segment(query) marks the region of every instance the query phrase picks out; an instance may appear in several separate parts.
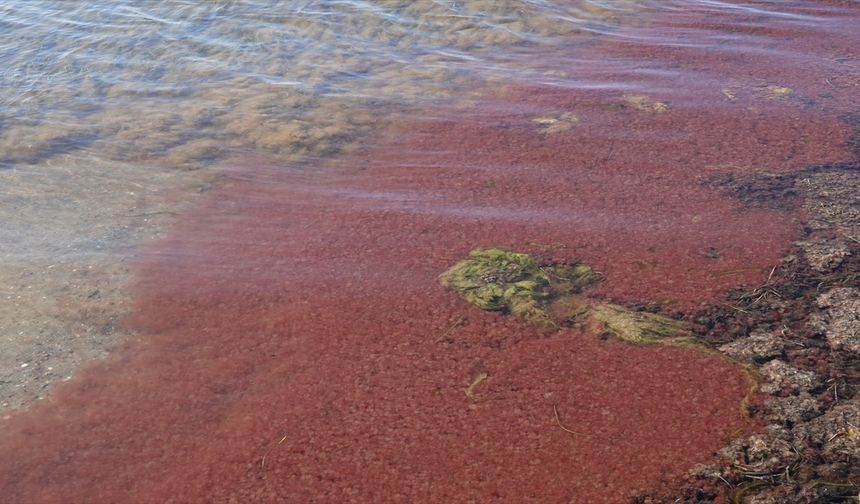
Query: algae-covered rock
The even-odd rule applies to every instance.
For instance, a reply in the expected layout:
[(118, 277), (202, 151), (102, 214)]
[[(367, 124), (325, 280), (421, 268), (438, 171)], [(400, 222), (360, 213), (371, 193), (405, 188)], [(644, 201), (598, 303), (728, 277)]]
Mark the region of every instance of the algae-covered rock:
[(638, 344), (665, 343), (676, 344), (693, 340), (685, 324), (658, 314), (634, 311), (618, 305), (592, 302), (581, 296), (582, 292), (599, 282), (601, 278), (591, 267), (583, 263), (568, 265), (541, 265), (528, 255), (498, 248), (472, 250), (468, 259), (460, 262), (441, 275), (442, 284), (482, 310), (510, 313), (536, 325), (557, 327), (567, 324), (573, 324), (602, 333), (607, 333), (625, 341)]
[(466, 300), (483, 310), (508, 312), (525, 319), (545, 322), (549, 320), (546, 314), (546, 304), (549, 292), (550, 278), (529, 255), (497, 248), (472, 250), (469, 259), (460, 262), (444, 273), (440, 278), (443, 285), (457, 292)]

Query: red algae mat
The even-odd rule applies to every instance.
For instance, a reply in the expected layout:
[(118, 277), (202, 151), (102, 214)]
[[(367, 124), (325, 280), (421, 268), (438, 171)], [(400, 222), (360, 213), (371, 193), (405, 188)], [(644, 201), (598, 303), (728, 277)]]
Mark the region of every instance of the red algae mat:
[[(546, 336), (503, 316), (477, 311), (437, 284), (437, 275), (475, 245), (489, 243), (524, 244), (538, 236), (561, 240), (568, 226), (509, 222), (499, 226), (455, 212), (423, 212), (396, 183), (380, 178), (374, 191), (356, 189), (363, 179), (337, 173), (257, 172), (253, 169), (184, 220), (142, 267), (134, 325), (148, 336), (120, 358), (94, 368), (64, 390), (60, 401), (38, 408), (39, 421), (17, 419), (0, 445), (6, 495), (18, 502), (206, 501), (210, 502), (289, 501), (538, 501), (613, 502), (675, 476), (719, 446), (740, 426), (738, 404), (747, 384), (730, 364), (690, 350), (635, 347), (570, 331)], [(490, 374), (469, 399), (464, 391), (480, 371)], [(448, 202), (437, 201), (432, 208), (447, 208)]]
[[(790, 210), (749, 209), (701, 184), (702, 178), (719, 173), (777, 172), (844, 158), (848, 128), (823, 111), (803, 109), (803, 121), (790, 119), (797, 110), (775, 100), (759, 101), (752, 121), (749, 107), (677, 94), (668, 113), (642, 113), (609, 92), (525, 86), (511, 87), (471, 107), (405, 115), (375, 147), (312, 169), (292, 169), (250, 159), (236, 163), (230, 183), (180, 219), (168, 238), (144, 252), (138, 264), (134, 314), (128, 323), (142, 335), (106, 362), (95, 364), (59, 389), (54, 398), (4, 422), (0, 439), (0, 483), (4, 502), (625, 502), (636, 493), (668, 486), (746, 427), (738, 410), (748, 384), (733, 364), (691, 349), (633, 346), (568, 330), (546, 335), (504, 315), (481, 312), (439, 286), (438, 275), (477, 246), (504, 246), (553, 260), (581, 260), (593, 265), (606, 279), (593, 295), (624, 303), (660, 302), (669, 310), (689, 312), (738, 284), (763, 282), (797, 232), (800, 215)], [(542, 133), (533, 119), (560, 111), (573, 111), (581, 123), (560, 133)]]
[[(577, 132), (546, 138), (528, 127), (533, 107), (555, 106), (551, 93), (499, 118), (495, 103), (441, 119), (413, 123), (393, 141), (317, 171), (293, 170), (250, 161), (235, 171), (231, 184), (180, 220), (170, 237), (142, 256), (133, 325), (143, 336), (112, 360), (92, 367), (61, 390), (56, 399), (6, 423), (0, 447), (4, 492), (10, 502), (248, 501), (492, 501), (617, 502), (676, 478), (724, 444), (742, 425), (738, 407), (748, 384), (731, 364), (689, 349), (632, 346), (569, 331), (544, 335), (511, 318), (475, 309), (438, 285), (437, 275), (477, 246), (501, 245), (556, 258), (587, 260), (607, 275), (602, 294), (623, 300), (664, 299), (682, 307), (693, 307), (739, 279), (761, 279), (791, 237), (794, 216), (767, 210), (746, 210), (695, 183), (695, 177), (652, 154), (645, 158), (616, 148), (613, 169), (595, 170), (589, 163), (606, 152), (598, 141), (575, 145)], [(489, 374), (469, 398), (464, 392), (479, 372)], [(709, 246), (719, 249), (720, 259), (704, 257)]]

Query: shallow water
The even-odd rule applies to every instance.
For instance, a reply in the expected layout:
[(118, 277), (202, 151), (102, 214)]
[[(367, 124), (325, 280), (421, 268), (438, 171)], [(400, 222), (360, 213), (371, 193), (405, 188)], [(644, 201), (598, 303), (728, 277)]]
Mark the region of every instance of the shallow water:
[[(478, 312), (439, 286), (436, 276), (477, 246), (502, 245), (557, 261), (587, 261), (605, 276), (594, 299), (658, 307), (677, 316), (689, 315), (739, 285), (761, 283), (802, 230), (799, 208), (745, 208), (707, 183), (714, 175), (792, 172), (812, 165), (852, 161), (858, 151), (855, 114), (860, 108), (860, 10), (854, 2), (376, 2), (312, 1), (298, 2), (35, 2), (0, 8), (2, 83), (0, 111), (0, 167), (5, 271), (17, 308), (3, 316), (120, 325), (130, 334), (108, 360), (86, 367), (44, 401), (0, 423), (0, 486), (12, 502), (212, 501), (506, 501), (623, 502), (638, 492), (666, 488), (748, 426), (737, 409), (747, 389), (743, 375), (729, 363), (690, 349), (636, 348), (571, 329), (547, 335), (501, 315)], [(3, 362), (7, 375), (39, 368), (26, 351)], [(102, 270), (97, 289), (68, 271)], [(472, 398), (463, 393), (478, 372), (490, 376)], [(91, 305), (109, 285), (121, 302)], [(40, 366), (63, 359), (47, 353)]]
[(5, 91), (0, 109), (2, 115), (4, 164), (39, 161), (70, 151), (115, 160), (130, 160), (198, 167), (237, 149), (260, 151), (285, 159), (334, 153), (357, 133), (366, 132), (371, 113), (383, 105), (449, 98), (464, 87), (490, 78), (507, 79), (534, 70), (529, 58), (556, 44), (559, 37), (596, 35), (616, 30), (622, 16), (636, 8), (632, 2), (551, 4), (544, 2), (380, 2), (340, 1), (272, 2), (79, 2), (75, 4), (42, 1), (4, 7), (0, 19), (5, 35), (0, 51), (5, 70), (0, 78)]
[[(36, 1), (2, 7), (0, 21), (5, 35), (0, 47), (2, 97), (0, 103), (2, 167), (42, 162), (60, 155), (181, 167), (201, 167), (238, 151), (262, 152), (282, 160), (333, 154), (372, 128), (373, 115), (386, 106), (432, 107), (435, 100), (464, 100), (479, 86), (499, 86), (516, 82), (568, 88), (661, 93), (666, 98), (698, 101), (698, 91), (679, 82), (745, 91), (766, 84), (789, 85), (779, 77), (788, 66), (818, 72), (836, 86), (856, 84), (856, 56), (846, 47), (823, 55), (813, 46), (781, 44), (785, 36), (851, 38), (851, 4), (804, 3), (638, 2), (617, 0), (608, 2), (429, 2), (311, 1), (303, 2), (76, 2)], [(646, 57), (633, 59), (585, 49), (608, 40), (661, 51), (667, 48), (710, 54), (723, 61), (751, 59), (772, 66), (775, 73), (737, 74), (715, 68), (662, 64)]]

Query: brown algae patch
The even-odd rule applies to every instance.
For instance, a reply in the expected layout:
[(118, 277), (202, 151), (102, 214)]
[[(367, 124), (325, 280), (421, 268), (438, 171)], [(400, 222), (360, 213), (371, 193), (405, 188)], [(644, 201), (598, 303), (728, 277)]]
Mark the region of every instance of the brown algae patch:
[[(86, 151), (103, 159), (198, 169), (245, 151), (259, 152), (283, 162), (296, 162), (355, 149), (360, 138), (373, 133), (375, 116), (383, 105), (460, 97), (488, 82), (510, 82), (512, 76), (540, 63), (540, 58), (519, 58), (514, 66), (498, 58), (526, 40), (543, 40), (547, 49), (560, 40), (596, 38), (596, 32), (574, 23), (559, 23), (559, 15), (585, 20), (610, 30), (628, 23), (641, 6), (629, 0), (614, 2), (611, 8), (595, 5), (583, 10), (578, 3), (555, 10), (508, 0), (443, 3), (432, 0), (410, 2), (387, 2), (368, 9), (352, 3), (300, 2), (305, 5), (272, 12), (261, 23), (257, 4), (233, 5), (206, 2), (179, 8), (170, 4), (148, 6), (138, 12), (114, 12), (89, 5), (63, 12), (63, 16), (43, 15), (31, 21), (21, 12), (21, 23), (9, 27), (9, 39), (25, 47), (51, 48), (37, 59), (29, 51), (8, 51), (2, 84), (9, 89), (0, 118), (0, 165), (37, 164), (65, 153)], [(451, 58), (451, 50), (485, 62), (480, 72)], [(92, 35), (84, 27), (105, 25), (101, 36)], [(189, 22), (200, 29), (193, 38), (187, 35)], [(88, 57), (74, 57), (84, 47)]]

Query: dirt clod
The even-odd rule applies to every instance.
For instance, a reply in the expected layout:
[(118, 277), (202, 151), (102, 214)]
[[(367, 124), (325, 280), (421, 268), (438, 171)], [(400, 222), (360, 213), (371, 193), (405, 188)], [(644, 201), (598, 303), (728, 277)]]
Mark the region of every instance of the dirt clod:
[(768, 359), (780, 356), (785, 348), (786, 344), (782, 336), (775, 332), (758, 332), (752, 334), (748, 337), (739, 339), (719, 347), (720, 351), (738, 361), (749, 363), (757, 361), (764, 361)]
[(809, 391), (813, 388), (820, 384), (819, 378), (812, 372), (800, 370), (780, 360), (773, 360), (761, 366), (760, 371), (764, 377), (765, 381), (760, 388), (762, 392), (769, 393), (774, 395), (785, 394), (795, 394)]
[(830, 290), (816, 298), (816, 303), (823, 311), (814, 315), (811, 320), (810, 325), (826, 336), (829, 346), (834, 350), (841, 350), (860, 355), (860, 289), (841, 287)]

